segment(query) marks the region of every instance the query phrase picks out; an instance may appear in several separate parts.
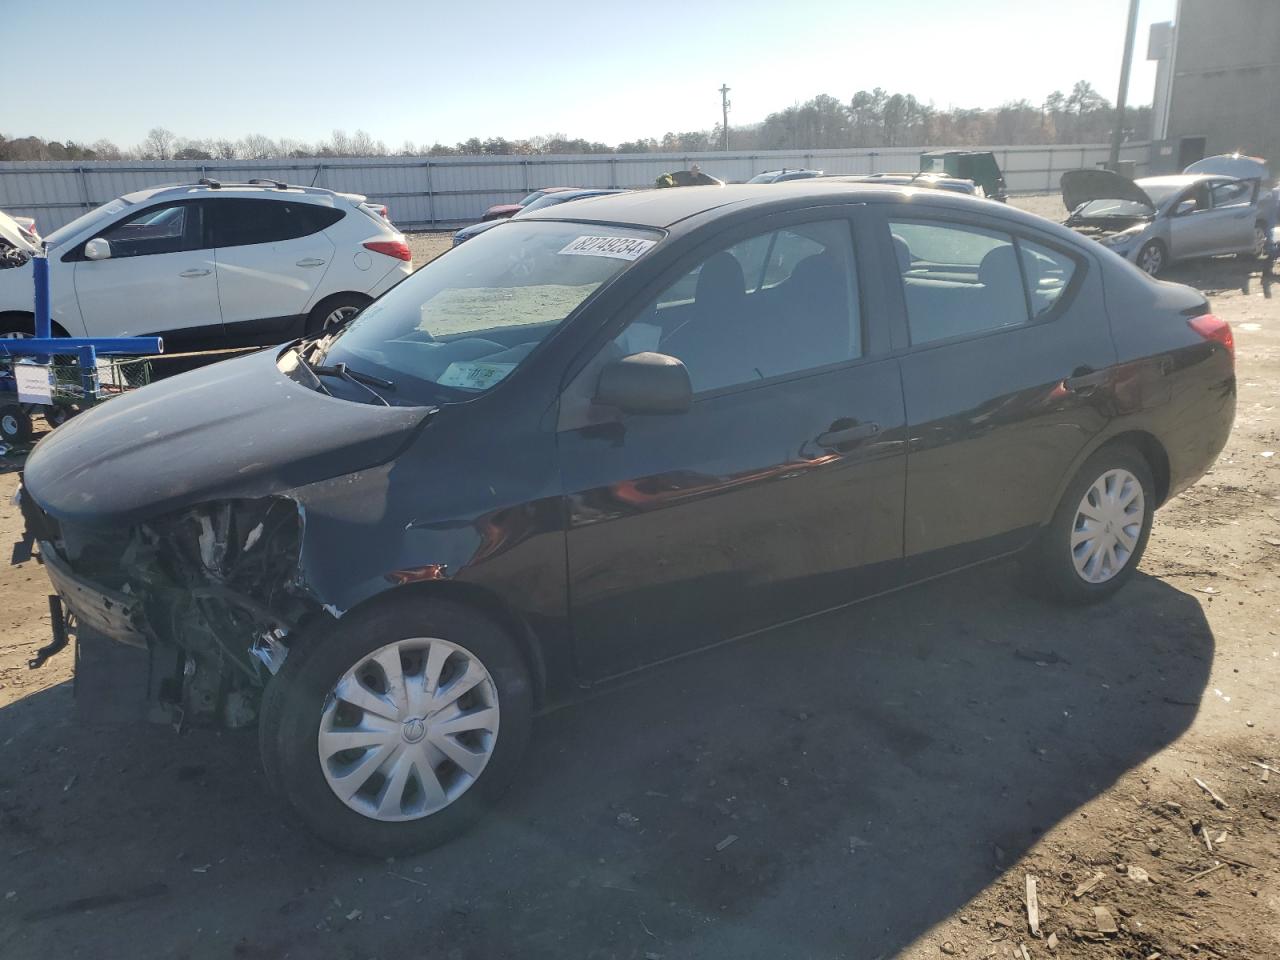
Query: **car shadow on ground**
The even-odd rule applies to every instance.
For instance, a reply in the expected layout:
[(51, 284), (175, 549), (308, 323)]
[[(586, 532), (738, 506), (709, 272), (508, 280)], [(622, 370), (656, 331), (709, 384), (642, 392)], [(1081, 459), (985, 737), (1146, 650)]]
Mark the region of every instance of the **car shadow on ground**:
[(1050, 828), (1185, 732), (1196, 713), (1213, 658), (1214, 640), (1196, 599), (1141, 574), (1114, 601), (1084, 610), (1049, 607), (1013, 590), (1008, 564), (976, 570), (657, 668), (539, 719), (524, 773), (498, 809), (474, 830), (439, 850), (392, 863), (340, 856), (289, 827), (283, 809), (265, 795), (252, 733), (174, 732), (155, 726), (78, 725), (68, 683), (0, 710), (0, 848), (11, 898), (0, 905), (0, 952), (7, 957), (132, 955), (145, 942), (156, 956), (545, 958), (582, 957), (872, 957), (892, 955), (966, 903)]
[(1229, 290), (1237, 291), (1244, 295), (1251, 295), (1255, 287), (1260, 290), (1265, 299), (1272, 298), (1277, 279), (1272, 270), (1266, 269), (1260, 260), (1231, 257), (1217, 257), (1204, 259), (1183, 261), (1172, 265), (1160, 275), (1160, 279), (1190, 285), (1200, 290), (1210, 297), (1217, 293)]

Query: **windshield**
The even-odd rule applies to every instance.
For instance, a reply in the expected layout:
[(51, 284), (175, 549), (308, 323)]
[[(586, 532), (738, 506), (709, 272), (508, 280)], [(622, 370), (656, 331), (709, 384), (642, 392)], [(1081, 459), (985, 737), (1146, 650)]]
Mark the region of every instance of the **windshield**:
[(1134, 201), (1108, 198), (1090, 201), (1080, 207), (1076, 212), (1076, 216), (1085, 218), (1096, 217), (1150, 217), (1153, 210), (1145, 204)]
[(83, 228), (98, 220), (104, 220), (124, 210), (131, 202), (123, 198), (118, 198), (91, 210), (54, 231), (44, 238), (50, 248), (54, 247), (79, 233)]
[(556, 193), (542, 196), (524, 206), (517, 216), (523, 215), (545, 207), (559, 204), (575, 198), (573, 194)]
[(746, 183), (769, 183), (773, 181), (778, 174), (775, 172), (765, 172), (757, 175), (749, 179)]
[(513, 222), (482, 234), (428, 264), (369, 306), (331, 342), (321, 362), (328, 364), (346, 363), (352, 370), (394, 381), (399, 396), (420, 396), (428, 402), (463, 400), (493, 387), (507, 376), (591, 294), (655, 245), (663, 234), (643, 229), (534, 220)]
[(519, 206), (524, 207), (547, 195), (545, 191), (541, 189), (533, 192), (523, 198), (518, 204)]

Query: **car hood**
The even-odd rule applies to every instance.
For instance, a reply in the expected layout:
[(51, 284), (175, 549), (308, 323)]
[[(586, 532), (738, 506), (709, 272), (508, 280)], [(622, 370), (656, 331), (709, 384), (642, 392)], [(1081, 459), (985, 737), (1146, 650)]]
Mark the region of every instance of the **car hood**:
[(1100, 199), (1124, 200), (1146, 205), (1154, 212), (1155, 204), (1147, 193), (1131, 179), (1109, 170), (1097, 169), (1070, 170), (1062, 175), (1060, 184), (1063, 201), (1067, 211), (1074, 211), (1082, 204)]
[(1183, 172), (1187, 174), (1206, 174), (1232, 177), (1237, 179), (1271, 181), (1269, 172), (1264, 159), (1234, 154), (1232, 155), (1220, 155), (1204, 158), (1188, 166)]
[(0, 239), (7, 242), (17, 249), (30, 255), (34, 255), (37, 251), (36, 245), (32, 243), (28, 236), (11, 216), (0, 211)]
[(498, 215), (510, 216), (523, 208), (518, 204), (496, 204), (488, 208), (485, 213), (486, 217)]
[(24, 491), (56, 519), (94, 526), (124, 526), (213, 499), (266, 496), (371, 467), (395, 457), (436, 408), (374, 405), (341, 400), (304, 386), (278, 371), (275, 350), (267, 350), (183, 374), (115, 398), (72, 419), (39, 442), (27, 460), (23, 476)]

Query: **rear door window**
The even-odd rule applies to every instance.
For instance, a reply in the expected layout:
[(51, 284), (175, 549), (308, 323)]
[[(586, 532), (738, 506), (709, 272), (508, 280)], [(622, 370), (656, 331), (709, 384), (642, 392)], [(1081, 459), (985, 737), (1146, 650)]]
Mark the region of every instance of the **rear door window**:
[(209, 200), (208, 205), (210, 213), (213, 247), (225, 247), (282, 242), (316, 233), (335, 223), (344, 216), (344, 212), (335, 208), (285, 200), (227, 198)]
[(902, 281), (912, 344), (918, 344), (1025, 324), (1031, 316), (1018, 253), (1012, 235), (951, 223), (912, 221), (890, 221), (892, 240)]

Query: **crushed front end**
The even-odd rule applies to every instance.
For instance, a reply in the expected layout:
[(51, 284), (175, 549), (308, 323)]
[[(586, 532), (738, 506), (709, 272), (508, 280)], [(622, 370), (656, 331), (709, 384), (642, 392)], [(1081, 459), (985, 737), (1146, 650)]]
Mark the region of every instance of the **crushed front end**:
[(149, 650), (153, 691), (174, 720), (241, 726), (253, 721), (261, 688), (287, 655), (286, 638), (311, 617), (326, 615), (298, 575), (304, 516), (297, 502), (282, 496), (214, 501), (124, 528), (98, 528), (60, 521), (50, 516), (24, 491), (21, 501), (29, 539), (38, 544), (39, 554), (64, 609), (68, 632), (83, 638), (88, 632)]

